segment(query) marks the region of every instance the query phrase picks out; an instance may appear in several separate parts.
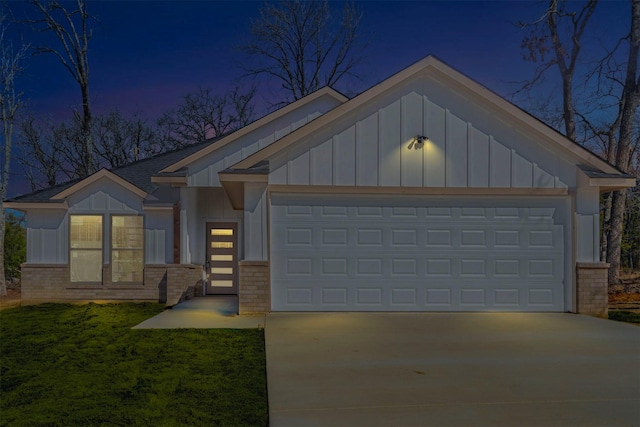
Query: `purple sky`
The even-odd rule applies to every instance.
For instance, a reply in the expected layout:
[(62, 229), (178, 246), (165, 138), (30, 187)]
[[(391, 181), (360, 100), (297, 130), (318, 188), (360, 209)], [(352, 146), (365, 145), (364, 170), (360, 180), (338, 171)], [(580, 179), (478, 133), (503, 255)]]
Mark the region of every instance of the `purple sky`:
[[(95, 114), (118, 108), (125, 114), (137, 113), (152, 120), (178, 103), (183, 95), (200, 87), (209, 87), (222, 93), (242, 74), (237, 64), (242, 58), (233, 47), (246, 39), (251, 19), (256, 18), (263, 2), (243, 1), (90, 1), (88, 10), (97, 17), (90, 46), (90, 90)], [(532, 75), (534, 65), (522, 61), (519, 47), (522, 33), (515, 23), (522, 21), (531, 21), (538, 17), (545, 2), (507, 1), (366, 1), (355, 3), (363, 9), (362, 33), (370, 41), (365, 59), (357, 71), (362, 81), (348, 81), (335, 88), (344, 92), (360, 92), (431, 53), (501, 95), (507, 96), (515, 87), (508, 82), (525, 80)], [(29, 58), (26, 71), (18, 83), (26, 98), (30, 112), (43, 119), (58, 120), (70, 118), (72, 110), (80, 108), (80, 94), (76, 83), (54, 57), (45, 55)], [(616, 30), (628, 28), (629, 3), (622, 1), (603, 1), (598, 7), (593, 25), (594, 39), (618, 37)], [(11, 31), (35, 45), (52, 40), (15, 25)], [(15, 174), (9, 188), (9, 196), (29, 191)], [(32, 9), (24, 2), (9, 2), (17, 19)], [(262, 88), (261, 95), (268, 98), (270, 92)], [(337, 9), (343, 3), (331, 2)], [(17, 164), (13, 172), (19, 173)]]

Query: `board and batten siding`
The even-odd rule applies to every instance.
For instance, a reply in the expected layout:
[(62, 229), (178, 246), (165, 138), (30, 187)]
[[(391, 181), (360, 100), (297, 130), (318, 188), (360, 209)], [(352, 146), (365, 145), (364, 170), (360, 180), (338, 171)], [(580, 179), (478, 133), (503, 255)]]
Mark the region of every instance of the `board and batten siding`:
[(200, 186), (217, 187), (221, 186), (218, 175), (219, 172), (228, 168), (290, 133), (339, 105), (337, 100), (328, 96), (324, 96), (285, 115), (239, 138), (228, 146), (201, 159), (189, 166), (188, 185), (194, 187)]
[[(269, 184), (312, 185), (378, 186), (431, 187), (560, 188), (571, 186), (575, 180), (575, 168), (555, 153), (540, 148), (533, 153), (525, 147), (533, 145), (526, 135), (517, 132), (498, 118), (487, 116), (492, 123), (482, 123), (484, 129), (496, 130), (495, 134), (482, 129), (464, 116), (470, 106), (460, 107), (461, 113), (456, 113), (456, 105), (466, 101), (450, 95), (448, 102), (438, 102), (414, 90), (395, 98), (379, 100), (366, 116), (342, 120), (343, 125), (335, 125), (333, 134), (310, 138), (305, 150), (294, 150), (273, 161)], [(421, 145), (414, 138), (422, 134), (429, 139)]]
[(268, 206), (267, 199), (266, 184), (262, 183), (245, 183), (245, 190), (244, 218), (244, 255), (242, 259), (253, 261), (259, 261), (268, 260), (267, 231), (268, 217), (267, 212)]
[(181, 187), (180, 192), (181, 205), (180, 216), (181, 238), (180, 251), (180, 262), (184, 264), (204, 264), (205, 260), (206, 236), (206, 222), (238, 222), (238, 231), (240, 235), (238, 253), (240, 257), (243, 252), (242, 237), (242, 211), (234, 210), (222, 188), (199, 188)]
[(68, 259), (69, 246), (68, 237), (69, 233), (67, 215), (66, 211), (59, 209), (36, 209), (28, 211), (26, 226), (27, 247), (26, 262), (30, 264), (68, 264)]
[(27, 216), (27, 264), (67, 264), (69, 253), (69, 215), (101, 215), (103, 219), (103, 264), (110, 264), (111, 215), (144, 215), (145, 239), (145, 264), (171, 263), (173, 246), (172, 229), (172, 211), (143, 211), (141, 198), (108, 179), (101, 179), (90, 186), (80, 190), (68, 198), (69, 210), (65, 211), (60, 209), (37, 209), (29, 210)]
[(146, 211), (144, 223), (145, 231), (145, 264), (169, 264), (173, 263), (173, 209), (166, 209), (155, 211)]

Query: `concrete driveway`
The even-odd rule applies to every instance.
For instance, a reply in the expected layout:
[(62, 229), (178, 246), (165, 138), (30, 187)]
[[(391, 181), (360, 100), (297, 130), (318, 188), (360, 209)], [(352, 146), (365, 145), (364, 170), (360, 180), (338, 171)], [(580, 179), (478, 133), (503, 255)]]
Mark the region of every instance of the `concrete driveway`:
[(458, 313), (271, 313), (266, 319), (266, 342), (270, 423), (271, 427), (302, 426), (640, 426), (640, 327), (573, 314)]

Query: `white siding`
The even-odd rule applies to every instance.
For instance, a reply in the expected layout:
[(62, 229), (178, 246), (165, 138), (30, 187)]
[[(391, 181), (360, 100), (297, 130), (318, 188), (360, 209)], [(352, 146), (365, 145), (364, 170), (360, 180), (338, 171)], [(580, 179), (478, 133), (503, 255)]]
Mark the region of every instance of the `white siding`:
[(140, 197), (110, 180), (104, 178), (70, 196), (68, 200), (69, 206), (68, 211), (49, 209), (38, 209), (30, 210), (27, 215), (27, 262), (38, 264), (67, 264), (69, 249), (69, 215), (101, 215), (103, 219), (103, 264), (110, 264), (111, 215), (143, 215), (145, 231), (145, 263), (172, 263), (173, 237), (173, 226), (172, 211), (143, 211)]
[[(181, 195), (181, 263), (203, 264), (205, 256), (206, 236), (206, 222), (239, 222), (239, 242), (241, 242), (243, 234), (242, 225), (243, 211), (234, 211), (222, 188), (194, 188), (182, 187)], [(244, 258), (243, 245), (240, 243), (239, 252), (240, 259)]]
[[(343, 117), (332, 127), (321, 130), (289, 152), (271, 160), (270, 184), (370, 186), (402, 186), (500, 188), (563, 188), (575, 186), (575, 167), (564, 155), (544, 146), (543, 141), (535, 141), (525, 133), (457, 93), (429, 82), (411, 82), (395, 93), (388, 93), (348, 116)], [(415, 144), (417, 134), (429, 137), (425, 144)]]
[(333, 141), (334, 153), (333, 165), (335, 166), (333, 171), (334, 175), (334, 182), (339, 182), (343, 185), (355, 185), (355, 126), (351, 126), (344, 131), (334, 137)]
[(424, 187), (445, 187), (445, 165), (446, 145), (445, 110), (424, 97), (426, 131), (424, 136), (428, 136), (429, 141), (423, 145), (423, 153), (425, 169), (425, 176)]
[[(281, 117), (250, 133), (239, 138), (229, 145), (195, 162), (189, 166), (188, 185), (194, 187), (220, 187), (218, 172), (231, 166), (272, 143), (340, 104), (337, 100), (329, 96), (324, 96)], [(305, 176), (304, 183), (309, 184), (309, 162), (305, 166)], [(294, 173), (291, 178), (296, 181), (299, 176)]]
[(401, 169), (401, 184), (404, 186), (413, 186), (418, 187), (422, 186), (423, 178), (423, 156), (421, 156), (420, 147), (414, 142), (413, 138), (418, 135), (423, 135), (423, 106), (422, 97), (415, 93), (411, 93), (402, 98), (402, 117), (401, 140), (403, 144), (401, 151), (401, 163), (403, 166)]
[(588, 187), (588, 179), (584, 173), (580, 171), (577, 178), (580, 185), (576, 192), (576, 218), (577, 262), (600, 262), (599, 243), (599, 223), (600, 219), (599, 210), (600, 206), (599, 189), (596, 187)]
[(357, 143), (356, 148), (357, 152), (356, 157), (356, 164), (357, 178), (356, 185), (365, 186), (374, 186), (378, 184), (378, 167), (367, 169), (367, 165), (378, 165), (378, 125), (378, 113), (374, 113), (356, 124), (356, 137)]
[(67, 215), (65, 211), (57, 209), (40, 209), (36, 210), (30, 210), (27, 214), (27, 253), (26, 262), (36, 264), (66, 264), (68, 260), (69, 245), (68, 247), (69, 233)]
[(245, 244), (244, 259), (253, 261), (268, 260), (267, 235), (267, 208), (266, 185), (259, 183), (245, 183), (245, 203), (244, 218)]
[(144, 223), (145, 231), (145, 264), (164, 264), (173, 262), (173, 209), (157, 211), (146, 211)]
[[(378, 167), (379, 185), (384, 186), (400, 186), (401, 149), (402, 149), (400, 138), (400, 120), (401, 116), (400, 105), (400, 101), (396, 101), (380, 109), (379, 114), (379, 162)], [(374, 167), (377, 165), (362, 165), (366, 168), (367, 166)], [(334, 185), (342, 185), (338, 182), (334, 182)]]

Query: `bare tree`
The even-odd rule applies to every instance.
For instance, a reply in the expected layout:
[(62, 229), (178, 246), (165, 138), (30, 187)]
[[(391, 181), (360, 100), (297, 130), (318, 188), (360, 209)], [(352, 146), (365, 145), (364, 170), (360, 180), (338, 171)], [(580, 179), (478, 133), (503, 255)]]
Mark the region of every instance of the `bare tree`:
[(60, 139), (62, 132), (56, 132), (56, 126), (52, 124), (44, 125), (38, 124), (34, 117), (27, 117), (20, 124), (20, 136), (19, 141), (20, 147), (18, 161), (20, 162), (25, 177), (29, 182), (32, 191), (49, 187), (54, 186), (62, 180), (63, 171), (62, 160), (62, 152), (61, 147), (64, 142)]
[[(84, 168), (85, 157), (80, 154), (83, 143), (82, 123), (76, 116), (68, 122), (42, 124), (32, 117), (28, 117), (21, 122), (20, 135), (21, 154), (19, 158), (25, 176), (30, 183), (33, 191), (55, 185), (61, 182), (83, 177), (77, 173)], [(153, 129), (147, 125), (146, 121), (135, 115), (129, 118), (122, 116), (119, 111), (113, 111), (93, 118), (93, 133), (95, 141), (93, 156), (98, 167), (115, 168), (166, 150), (164, 144), (157, 138)]]
[[(631, 0), (630, 32), (613, 47), (608, 49), (601, 59), (580, 75), (582, 91), (589, 87), (590, 102), (580, 103), (578, 108), (574, 96), (575, 81), (579, 54), (582, 49), (582, 40), (588, 22), (594, 12), (597, 0), (590, 0), (576, 10), (569, 10), (578, 4), (550, 0), (543, 16), (531, 26), (528, 34), (523, 39), (522, 46), (525, 52), (524, 59), (539, 63), (533, 78), (524, 85), (525, 91), (537, 87), (547, 71), (557, 67), (562, 81), (562, 116), (567, 136), (581, 144), (592, 142), (599, 146), (604, 157), (623, 171), (631, 172), (631, 163), (637, 144), (637, 114), (640, 98), (638, 67), (638, 51), (640, 20), (640, 0)], [(619, 282), (621, 245), (627, 191), (619, 191), (605, 197), (603, 221), (602, 254), (611, 265), (609, 272), (609, 283)], [(628, 45), (627, 58), (621, 58), (621, 50)], [(551, 51), (552, 59), (544, 60)], [(582, 129), (582, 134), (578, 136), (578, 129)]]
[(158, 143), (154, 130), (146, 124), (146, 121), (137, 116), (126, 118), (118, 111), (113, 111), (104, 115), (96, 117), (94, 121), (94, 130), (96, 155), (99, 160), (101, 166), (108, 168), (115, 168), (153, 155), (163, 151), (162, 145)]
[(247, 60), (243, 66), (248, 75), (265, 75), (276, 80), (287, 93), (287, 98), (282, 103), (299, 99), (326, 85), (332, 86), (344, 77), (353, 74), (354, 68), (362, 59), (361, 54), (364, 44), (360, 44), (359, 29), (362, 13), (351, 4), (345, 3), (341, 16), (335, 19), (331, 13), (331, 8), (327, 0), (317, 1), (288, 0), (268, 3), (261, 9), (259, 18), (253, 21), (250, 28), (251, 40), (240, 48), (247, 56)]
[(0, 113), (2, 120), (1, 124), (4, 150), (0, 155), (2, 167), (2, 173), (0, 181), (0, 295), (7, 295), (7, 290), (4, 269), (5, 214), (3, 202), (6, 197), (9, 180), (10, 164), (15, 123), (19, 109), (22, 107), (22, 94), (16, 90), (15, 84), (17, 77), (22, 70), (22, 63), (25, 58), (28, 47), (23, 45), (15, 50), (7, 34), (7, 28), (4, 15), (0, 14)]
[(243, 127), (250, 123), (254, 119), (253, 99), (256, 89), (252, 87), (245, 91), (237, 86), (227, 94), (217, 95), (210, 89), (199, 89), (197, 92), (185, 95), (182, 104), (176, 109), (165, 113), (158, 121), (158, 131), (162, 140), (172, 147), (177, 148), (203, 141), (209, 138), (223, 135)]
[(87, 11), (87, 0), (76, 0), (75, 4), (73, 9), (67, 9), (59, 0), (30, 0), (37, 9), (42, 17), (29, 21), (38, 32), (53, 32), (62, 47), (58, 49), (48, 46), (36, 47), (36, 53), (52, 53), (69, 72), (78, 84), (81, 92), (82, 104), (82, 115), (77, 111), (73, 112), (82, 125), (82, 144), (78, 147), (83, 160), (79, 165), (83, 168), (75, 172), (78, 176), (85, 177), (95, 172), (97, 166), (94, 160), (94, 155), (92, 132), (92, 114), (89, 91), (89, 77), (88, 44), (93, 32), (89, 28), (90, 16)]
[[(631, 27), (629, 37), (629, 45), (626, 72), (618, 116), (620, 124), (616, 151), (615, 164), (623, 171), (630, 172), (631, 168), (634, 126), (637, 122), (637, 112), (640, 105), (640, 75), (638, 71), (638, 60), (640, 56), (640, 0), (631, 0)], [(623, 235), (625, 207), (627, 195), (627, 191), (621, 190), (613, 193), (611, 206), (610, 229), (607, 244), (607, 260), (611, 265), (609, 272), (609, 283), (616, 283), (620, 281), (621, 245)]]
[[(565, 4), (556, 0), (550, 0), (548, 8), (543, 16), (534, 24), (530, 26), (531, 30), (529, 34), (523, 38), (521, 46), (525, 50), (524, 60), (542, 63), (537, 68), (535, 77), (528, 84), (534, 85), (548, 69), (557, 66), (562, 82), (562, 109), (566, 136), (575, 141), (577, 140), (575, 111), (573, 91), (574, 87), (574, 77), (578, 58), (582, 48), (581, 41), (588, 23), (597, 5), (598, 0), (589, 0), (579, 11), (572, 11), (565, 8)], [(562, 32), (559, 26), (567, 26), (570, 31)], [(545, 61), (545, 55), (552, 53), (552, 58)]]

